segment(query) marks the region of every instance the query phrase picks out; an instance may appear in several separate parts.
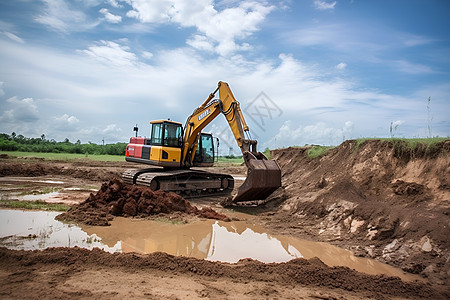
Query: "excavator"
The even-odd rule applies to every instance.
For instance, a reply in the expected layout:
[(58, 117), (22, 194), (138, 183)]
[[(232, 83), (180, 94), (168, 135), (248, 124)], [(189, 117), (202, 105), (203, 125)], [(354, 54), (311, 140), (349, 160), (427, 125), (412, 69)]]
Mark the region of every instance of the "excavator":
[[(129, 162), (147, 164), (154, 167), (137, 170), (133, 169), (125, 171), (122, 175), (122, 179), (127, 183), (147, 186), (154, 190), (161, 190), (173, 192), (190, 197), (197, 197), (213, 195), (230, 195), (234, 187), (234, 178), (227, 174), (213, 173), (202, 170), (192, 169), (192, 167), (208, 167), (213, 166), (215, 156), (213, 138), (212, 134), (201, 131), (220, 114), (224, 115), (242, 153), (247, 170), (247, 177), (234, 196), (221, 203), (225, 206), (240, 205), (252, 205), (260, 203), (281, 186), (281, 170), (276, 160), (270, 160), (262, 153), (257, 151), (257, 141), (252, 139), (239, 104), (227, 83), (220, 81), (214, 92), (188, 117), (184, 126), (180, 123), (169, 120), (159, 120), (151, 121), (151, 138), (131, 137), (126, 149), (125, 159)], [(219, 92), (219, 98), (215, 99), (216, 92)]]

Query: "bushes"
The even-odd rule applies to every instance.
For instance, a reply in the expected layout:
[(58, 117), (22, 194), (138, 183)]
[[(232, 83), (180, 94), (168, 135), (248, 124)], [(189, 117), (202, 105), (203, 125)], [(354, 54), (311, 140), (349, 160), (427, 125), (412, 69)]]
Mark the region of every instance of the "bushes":
[(0, 136), (0, 151), (15, 151), (32, 152), (55, 153), (66, 153), (89, 154), (93, 154), (97, 155), (101, 154), (118, 155), (125, 155), (125, 151), (127, 143), (119, 143), (103, 145), (98, 145), (90, 142), (86, 144), (82, 144), (79, 140), (75, 143), (71, 143), (67, 138), (64, 142), (57, 142), (54, 140), (47, 140), (43, 134), (40, 138), (27, 138), (22, 135), (17, 135), (14, 133), (10, 136), (3, 133)]

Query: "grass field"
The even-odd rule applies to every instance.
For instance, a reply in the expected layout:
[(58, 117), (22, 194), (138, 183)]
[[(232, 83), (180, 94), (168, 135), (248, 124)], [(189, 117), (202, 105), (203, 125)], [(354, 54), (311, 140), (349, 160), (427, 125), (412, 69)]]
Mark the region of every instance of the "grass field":
[[(48, 160), (61, 160), (68, 161), (66, 160), (85, 159), (89, 159), (97, 161), (108, 161), (117, 162), (125, 161), (125, 157), (118, 155), (87, 155), (83, 154), (61, 153), (50, 153), (30, 152), (8, 151), (0, 151), (0, 154), (5, 154), (9, 156), (20, 157), (31, 157), (42, 158)], [(243, 158), (241, 157), (232, 158), (218, 157), (215, 163), (218, 165), (239, 164), (243, 163)]]
[(89, 159), (99, 161), (125, 161), (124, 156), (114, 155), (87, 155), (83, 154), (61, 153), (50, 153), (30, 152), (8, 151), (0, 151), (0, 154), (6, 154), (10, 156), (21, 157), (33, 157), (42, 158), (50, 160), (64, 160), (85, 159)]

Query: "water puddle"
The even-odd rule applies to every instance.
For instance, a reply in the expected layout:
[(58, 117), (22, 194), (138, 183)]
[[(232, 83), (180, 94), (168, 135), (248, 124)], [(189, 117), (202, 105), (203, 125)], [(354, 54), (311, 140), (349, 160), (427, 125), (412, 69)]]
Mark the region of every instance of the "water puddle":
[(420, 280), (419, 276), (406, 274), (401, 270), (374, 260), (356, 257), (349, 251), (324, 243), (307, 241), (287, 236), (273, 236), (266, 233), (262, 227), (241, 222), (225, 222), (209, 220), (186, 224), (179, 224), (175, 225), (167, 222), (122, 218), (116, 218), (111, 222), (111, 226), (77, 226), (62, 223), (53, 219), (59, 213), (51, 212), (38, 212), (10, 210), (0, 210), (0, 246), (16, 249), (43, 249), (47, 247), (71, 247), (76, 246), (90, 249), (97, 247), (110, 252), (127, 252), (150, 253), (158, 251), (165, 252), (173, 255), (193, 257), (207, 260), (234, 263), (241, 259), (250, 258), (267, 263), (276, 262), (286, 262), (292, 259), (303, 257), (307, 259), (317, 257), (330, 266), (346, 266), (352, 269), (369, 274), (385, 274), (391, 276), (397, 276), (405, 280)]
[(56, 191), (54, 192), (53, 192), (38, 194), (16, 195), (9, 196), (13, 199), (21, 200), (26, 201), (36, 201), (40, 200), (44, 201), (51, 202), (52, 199), (57, 198), (60, 194), (60, 193)]
[(47, 180), (44, 180), (40, 181), (36, 181), (39, 182), (53, 184), (63, 184), (66, 182), (61, 181)]
[(51, 247), (80, 247), (89, 249), (100, 248), (111, 253), (116, 252), (121, 252), (121, 246), (119, 241), (111, 247), (102, 243), (100, 238), (93, 234), (89, 235), (79, 227), (71, 224), (65, 224), (54, 219), (60, 212), (54, 212), (32, 211), (8, 210), (0, 210), (0, 246), (15, 249), (36, 250)]

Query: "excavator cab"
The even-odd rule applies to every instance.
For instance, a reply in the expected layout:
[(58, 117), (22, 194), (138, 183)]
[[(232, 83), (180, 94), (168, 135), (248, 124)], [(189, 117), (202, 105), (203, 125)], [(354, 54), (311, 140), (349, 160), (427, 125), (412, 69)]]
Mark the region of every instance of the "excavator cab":
[(198, 144), (193, 161), (193, 166), (204, 167), (209, 167), (213, 166), (215, 156), (214, 149), (213, 137), (212, 134), (202, 132), (199, 137)]

